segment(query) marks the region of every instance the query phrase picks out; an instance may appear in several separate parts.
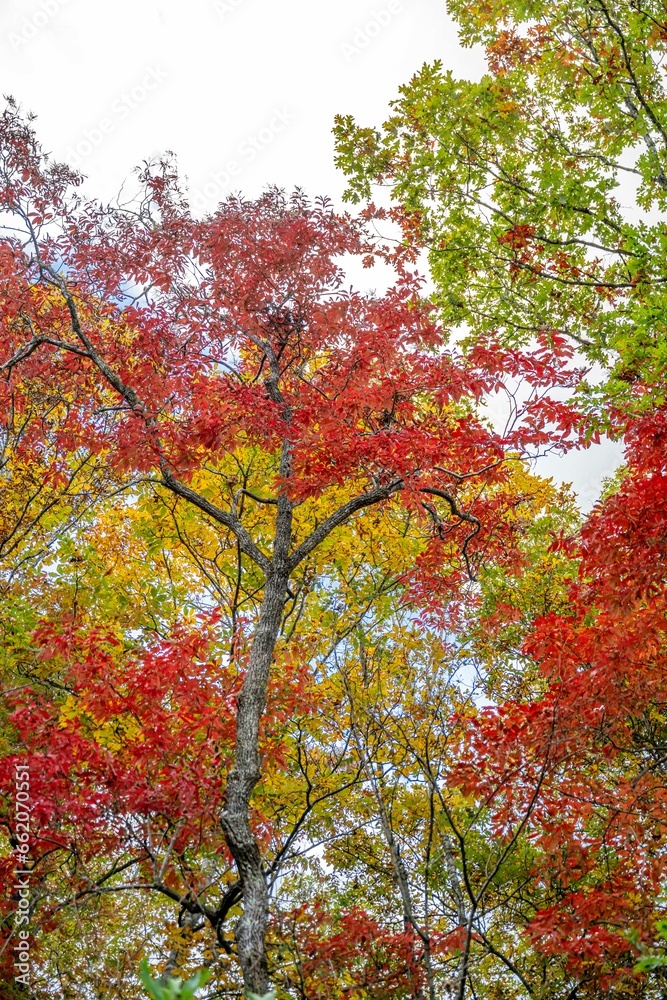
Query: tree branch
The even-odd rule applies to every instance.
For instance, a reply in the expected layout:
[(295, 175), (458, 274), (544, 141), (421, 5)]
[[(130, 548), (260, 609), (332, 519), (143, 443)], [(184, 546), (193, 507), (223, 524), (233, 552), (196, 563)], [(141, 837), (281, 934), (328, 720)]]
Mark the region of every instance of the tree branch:
[(242, 551), (257, 564), (264, 573), (268, 574), (271, 569), (271, 563), (269, 559), (254, 542), (249, 533), (239, 520), (233, 514), (218, 507), (180, 481), (164, 467), (162, 471), (162, 484), (171, 491), (197, 507), (216, 521), (231, 530), (238, 540)]
[(306, 556), (310, 554), (335, 528), (346, 522), (348, 518), (361, 509), (380, 503), (405, 487), (402, 479), (398, 479), (384, 487), (380, 487), (354, 498), (343, 505), (318, 526), (294, 551), (289, 560), (289, 571), (292, 572)]

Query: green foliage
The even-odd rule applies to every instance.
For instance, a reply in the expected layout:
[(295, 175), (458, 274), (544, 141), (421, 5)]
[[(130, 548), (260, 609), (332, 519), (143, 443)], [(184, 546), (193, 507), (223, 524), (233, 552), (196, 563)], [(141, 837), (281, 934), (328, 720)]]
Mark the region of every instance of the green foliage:
[(336, 120), (337, 161), (349, 178), (347, 197), (355, 202), (375, 197), (376, 185), (388, 186), (409, 246), (426, 248), (435, 289), (434, 300), (445, 327), (474, 339), (499, 336), (507, 345), (525, 344), (538, 335), (568, 338), (587, 359), (610, 368), (602, 385), (581, 385), (581, 402), (603, 428), (613, 427), (613, 415), (663, 402), (667, 359), (667, 224), (667, 90), (664, 73), (665, 38), (664, 5), (658, 2), (610, 4), (602, 0), (512, 2), (449, 0), (464, 45), (481, 44), (486, 48), (489, 72), (479, 81), (459, 80), (439, 62), (424, 66), (401, 90), (382, 128), (359, 127), (350, 116)]
[[(646, 953), (635, 963), (634, 972), (648, 972), (663, 968), (667, 968), (667, 954), (650, 953)], [(667, 943), (667, 920), (657, 921), (656, 928), (657, 934), (663, 941)]]
[(141, 981), (152, 1000), (193, 1000), (197, 990), (207, 982), (210, 977), (210, 971), (206, 969), (201, 969), (185, 982), (178, 978), (171, 978), (165, 983), (151, 976), (147, 960), (144, 958), (141, 964), (139, 973)]

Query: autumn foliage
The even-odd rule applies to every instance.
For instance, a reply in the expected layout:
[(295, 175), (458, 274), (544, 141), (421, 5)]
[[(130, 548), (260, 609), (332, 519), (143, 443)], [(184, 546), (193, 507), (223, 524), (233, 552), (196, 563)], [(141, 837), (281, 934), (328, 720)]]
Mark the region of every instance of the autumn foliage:
[[(273, 189), (254, 202), (232, 197), (205, 219), (193, 218), (170, 160), (144, 165), (132, 204), (105, 207), (83, 196), (80, 177), (44, 156), (30, 123), (10, 103), (0, 123), (0, 296), (2, 707), (0, 734), (4, 882), (11, 887), (18, 861), (30, 871), (31, 983), (16, 979), (12, 949), (20, 924), (19, 894), (11, 889), (2, 902), (2, 972), (9, 997), (140, 997), (136, 973), (142, 956), (163, 976), (209, 966), (216, 995), (375, 999), (660, 997), (662, 972), (635, 972), (638, 957), (657, 948), (667, 879), (666, 682), (667, 417), (664, 399), (664, 220), (630, 218), (611, 194), (623, 170), (636, 172), (636, 209), (663, 213), (665, 193), (662, 59), (667, 31), (650, 3), (622, 10), (585, 0), (574, 4), (451, 4), (465, 41), (485, 44), (490, 74), (474, 85), (427, 66), (404, 89), (382, 131), (337, 122), (338, 159), (363, 210), (358, 218)], [(535, 474), (533, 459), (599, 443), (606, 433), (623, 442), (625, 461), (584, 518), (571, 491)], [(17, 763), (30, 773), (29, 837), (21, 836), (12, 797)], [(392, 275), (384, 292), (354, 291), (345, 271), (379, 264)], [(428, 254), (434, 293), (427, 295), (415, 262)], [(402, 231), (400, 243), (373, 236), (370, 221)], [(375, 183), (391, 188), (391, 203), (371, 203)]]

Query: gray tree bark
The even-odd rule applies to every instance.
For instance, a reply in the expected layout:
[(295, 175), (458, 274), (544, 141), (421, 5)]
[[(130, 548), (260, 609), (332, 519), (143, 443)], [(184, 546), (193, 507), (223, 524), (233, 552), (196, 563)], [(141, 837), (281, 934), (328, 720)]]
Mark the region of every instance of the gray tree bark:
[(242, 886), (243, 912), (234, 930), (246, 990), (262, 997), (270, 991), (265, 940), (268, 920), (268, 891), (260, 850), (250, 825), (250, 801), (252, 793), (260, 777), (259, 726), (266, 702), (267, 685), (287, 592), (287, 577), (273, 573), (267, 581), (258, 626), (252, 644), (249, 666), (238, 701), (237, 714), (235, 762), (227, 781), (225, 806), (221, 816), (221, 825), (228, 845), (237, 865)]

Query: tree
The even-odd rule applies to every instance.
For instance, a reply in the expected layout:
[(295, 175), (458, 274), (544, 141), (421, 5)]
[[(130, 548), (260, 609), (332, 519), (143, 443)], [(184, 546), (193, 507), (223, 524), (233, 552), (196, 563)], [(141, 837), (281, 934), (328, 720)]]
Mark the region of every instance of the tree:
[[(370, 198), (374, 185), (388, 186), (408, 244), (427, 247), (439, 318), (450, 331), (463, 325), (473, 338), (493, 336), (508, 344), (525, 344), (538, 335), (570, 339), (583, 356), (607, 369), (599, 424), (608, 429), (622, 428), (625, 414), (662, 397), (665, 377), (665, 289), (664, 214), (667, 203), (667, 95), (662, 67), (667, 34), (662, 3), (579, 0), (575, 3), (509, 2), (471, 3), (449, 0), (464, 45), (481, 44), (486, 48), (488, 71), (478, 83), (456, 79), (438, 63), (423, 67), (401, 91), (383, 128), (358, 127), (349, 116), (337, 119), (337, 160), (349, 177), (348, 198)], [(601, 390), (582, 384), (582, 394), (590, 409)]]
[[(79, 177), (44, 157), (29, 125), (10, 104), (0, 125), (1, 202), (7, 224), (0, 242), (0, 288), (3, 329), (3, 401), (13, 392), (17, 378), (48, 399), (50, 416), (25, 408), (20, 458), (27, 463), (43, 453), (45, 427), (67, 454), (91, 453), (114, 475), (118, 488), (142, 485), (193, 510), (237, 551), (237, 579), (257, 581), (256, 612), (249, 615), (247, 657), (236, 702), (234, 747), (225, 786), (204, 803), (210, 821), (220, 801), (219, 821), (239, 874), (243, 908), (234, 933), (246, 991), (263, 996), (269, 992), (266, 941), (268, 893), (260, 845), (251, 825), (250, 800), (260, 776), (260, 730), (277, 642), (286, 613), (308, 592), (307, 560), (343, 526), (363, 532), (365, 510), (389, 514), (398, 504), (432, 529), (414, 576), (414, 595), (435, 604), (472, 577), (483, 558), (512, 559), (507, 483), (516, 453), (531, 444), (573, 436), (575, 423), (557, 403), (547, 403), (550, 385), (569, 386), (577, 379), (566, 350), (552, 360), (545, 345), (532, 354), (497, 352), (492, 344), (468, 360), (444, 349), (441, 334), (420, 294), (420, 281), (399, 258), (395, 262), (396, 284), (383, 296), (344, 291), (340, 260), (347, 254), (371, 264), (376, 254), (360, 224), (296, 193), (291, 199), (274, 190), (253, 203), (233, 198), (201, 223), (191, 219), (169, 162), (149, 166), (139, 175), (140, 193), (131, 205), (104, 208), (76, 193)], [(92, 723), (131, 708), (142, 726), (152, 726), (150, 711), (169, 712), (169, 690), (162, 690), (156, 668), (161, 663), (177, 687), (186, 690), (189, 666), (200, 671), (194, 685), (215, 683), (205, 641), (187, 628), (146, 644), (123, 666), (125, 690), (110, 697), (104, 676), (119, 668), (115, 639), (104, 628), (92, 629), (71, 658), (76, 630), (48, 627), (37, 635), (47, 659), (64, 658), (97, 692)], [(504, 436), (496, 435), (474, 412), (481, 395), (501, 389), (505, 364), (536, 387), (532, 405)], [(87, 753), (100, 759), (83, 773), (81, 800), (93, 809), (91, 791), (105, 755), (78, 728), (75, 739), (87, 738)], [(13, 720), (27, 736), (35, 729), (34, 706), (24, 703)], [(229, 726), (226, 716), (210, 717), (213, 698), (200, 707), (214, 728)], [(62, 760), (72, 751), (66, 727), (60, 741)], [(159, 795), (176, 795), (176, 786), (158, 781)]]
[[(558, 354), (564, 339), (576, 345), (577, 355), (598, 366), (595, 379), (582, 381), (570, 405), (580, 408), (591, 440), (601, 429), (624, 439), (627, 462), (578, 533), (570, 528), (551, 541), (550, 559), (566, 557), (553, 602), (528, 604), (501, 568), (487, 594), (476, 632), (487, 655), (500, 662), (490, 689), (494, 702), (467, 728), (449, 784), (488, 808), (495, 840), (523, 817), (539, 777), (540, 791), (525, 831), (535, 855), (525, 925), (541, 955), (560, 960), (565, 979), (547, 987), (574, 996), (659, 992), (660, 986), (639, 982), (633, 972), (637, 949), (655, 942), (664, 907), (664, 702), (665, 607), (664, 522), (665, 474), (665, 237), (667, 118), (664, 63), (667, 34), (663, 3), (601, 1), (452, 3), (463, 43), (486, 46), (488, 73), (478, 82), (457, 80), (439, 64), (424, 67), (401, 91), (387, 122), (379, 129), (358, 126), (348, 117), (336, 122), (338, 161), (348, 175), (351, 200), (370, 199), (376, 185), (388, 188), (393, 204), (367, 207), (367, 216), (392, 218), (403, 227), (402, 255), (428, 250), (438, 318), (474, 352), (491, 340), (511, 348), (544, 336)], [(497, 630), (510, 645), (499, 649)]]
[[(533, 660), (519, 649), (536, 615), (568, 607), (565, 579), (577, 564), (563, 552), (551, 552), (554, 533), (577, 528), (571, 498), (517, 468), (517, 494), (525, 497), (532, 486), (532, 500), (513, 511), (521, 531), (522, 562), (514, 567), (486, 565), (480, 573), (478, 599), (467, 599), (463, 608), (445, 607), (429, 629), (403, 606), (384, 618), (369, 614), (336, 651), (338, 741), (352, 734), (350, 752), (359, 758), (363, 780), (334, 803), (336, 837), (325, 843), (326, 868), (314, 884), (304, 877), (297, 909), (283, 917), (294, 939), (295, 987), (302, 997), (329, 996), (343, 988), (351, 997), (455, 997), (474, 989), (474, 996), (567, 996), (574, 984), (565, 956), (543, 956), (526, 935), (532, 919), (554, 899), (534, 873), (545, 871), (550, 853), (535, 841), (544, 782), (543, 767), (552, 765), (541, 746), (517, 747), (517, 729), (495, 732), (487, 741), (480, 732), (485, 715), (476, 707), (481, 696), (539, 701), (546, 685)], [(483, 771), (487, 782), (478, 788), (465, 777)], [(307, 902), (314, 892), (320, 904), (314, 912)]]
[(501, 825), (522, 811), (537, 769), (543, 776), (528, 830), (535, 855), (529, 895), (535, 908), (526, 929), (542, 954), (563, 957), (574, 987), (583, 995), (597, 995), (600, 990), (639, 988), (633, 972), (637, 950), (655, 941), (664, 913), (663, 893), (667, 870), (663, 841), (666, 822), (664, 784), (665, 627), (665, 572), (663, 547), (665, 511), (664, 413), (659, 410), (633, 422), (626, 436), (628, 465), (584, 525), (580, 534), (556, 545), (579, 562), (577, 575), (564, 584), (569, 606), (552, 609), (534, 619), (522, 649), (540, 669), (542, 689), (485, 710), (471, 725), (456, 767), (460, 789), (483, 802), (492, 802), (494, 821)]

